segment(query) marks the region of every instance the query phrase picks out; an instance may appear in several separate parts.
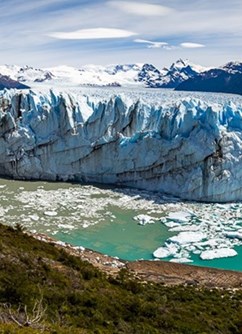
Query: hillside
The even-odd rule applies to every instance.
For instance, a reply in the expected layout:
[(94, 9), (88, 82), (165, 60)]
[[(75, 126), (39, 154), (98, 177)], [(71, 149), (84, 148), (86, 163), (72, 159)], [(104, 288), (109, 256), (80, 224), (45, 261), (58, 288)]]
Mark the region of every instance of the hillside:
[(19, 225), (13, 228), (0, 225), (1, 242), (0, 279), (0, 332), (5, 333), (82, 333), (190, 333), (242, 333), (241, 316), (242, 308), (241, 301), (242, 295), (241, 291), (224, 290), (177, 286), (170, 287), (159, 284), (135, 280), (126, 270), (121, 270), (116, 278), (112, 276), (107, 276), (87, 262), (69, 254), (62, 248), (50, 243), (39, 241), (24, 233)]

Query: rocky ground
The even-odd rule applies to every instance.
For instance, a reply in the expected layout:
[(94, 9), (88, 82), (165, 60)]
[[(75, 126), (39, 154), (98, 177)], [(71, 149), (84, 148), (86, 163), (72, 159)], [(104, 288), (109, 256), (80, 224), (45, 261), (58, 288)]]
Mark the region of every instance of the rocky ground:
[(57, 242), (48, 236), (37, 234), (35, 238), (48, 242), (55, 243), (56, 247), (63, 248), (71, 254), (81, 258), (83, 260), (85, 260), (109, 275), (116, 276), (121, 269), (126, 269), (134, 276), (142, 281), (161, 283), (168, 286), (175, 285), (184, 285), (201, 286), (211, 288), (242, 289), (242, 272), (225, 270), (181, 264), (162, 261), (147, 261), (143, 260), (135, 261), (125, 261), (87, 249), (75, 247), (61, 242)]

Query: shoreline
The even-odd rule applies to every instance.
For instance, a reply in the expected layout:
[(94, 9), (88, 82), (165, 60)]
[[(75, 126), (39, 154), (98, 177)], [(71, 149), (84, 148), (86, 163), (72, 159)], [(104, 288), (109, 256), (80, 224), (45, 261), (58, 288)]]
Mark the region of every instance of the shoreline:
[(92, 265), (108, 275), (116, 277), (119, 273), (121, 269), (125, 269), (135, 278), (144, 283), (147, 282), (159, 283), (168, 286), (173, 286), (178, 285), (204, 287), (214, 289), (214, 288), (225, 289), (242, 289), (242, 272), (208, 267), (201, 267), (194, 265), (167, 262), (160, 260), (142, 260), (132, 261), (122, 260), (116, 257), (109, 256), (87, 248), (81, 247), (75, 247), (70, 244), (60, 241), (58, 241), (46, 235), (37, 233), (35, 234), (26, 232), (38, 240), (49, 243), (53, 243), (57, 247), (66, 250), (71, 255), (79, 257), (82, 260), (91, 263)]

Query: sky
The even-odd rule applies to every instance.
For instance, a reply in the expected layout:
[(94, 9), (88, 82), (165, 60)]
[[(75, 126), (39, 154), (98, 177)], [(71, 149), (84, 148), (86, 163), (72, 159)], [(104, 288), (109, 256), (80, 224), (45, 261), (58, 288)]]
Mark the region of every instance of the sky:
[(168, 66), (179, 58), (188, 59), (192, 62), (206, 66), (219, 66), (229, 61), (235, 60), (242, 61), (242, 0), (144, 0), (139, 1), (115, 0), (0, 0), (0, 64), (7, 64), (28, 65), (36, 67), (48, 67), (60, 65), (68, 65), (78, 67), (87, 64), (98, 64), (102, 65), (122, 63), (151, 63), (160, 68)]

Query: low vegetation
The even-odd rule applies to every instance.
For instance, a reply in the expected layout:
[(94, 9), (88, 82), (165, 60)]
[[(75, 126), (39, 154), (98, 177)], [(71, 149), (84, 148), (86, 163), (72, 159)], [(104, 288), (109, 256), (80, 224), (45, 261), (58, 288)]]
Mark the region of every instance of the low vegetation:
[(115, 278), (104, 274), (90, 264), (70, 255), (52, 244), (39, 241), (23, 232), (20, 225), (14, 228), (0, 225), (0, 334), (50, 333), (54, 334), (71, 333), (105, 333), (151, 334), (160, 333), (188, 334), (217, 333), (242, 333), (242, 292), (215, 289), (211, 290), (195, 287), (166, 287), (160, 284), (141, 282), (131, 277), (127, 270), (121, 270), (119, 275)]

